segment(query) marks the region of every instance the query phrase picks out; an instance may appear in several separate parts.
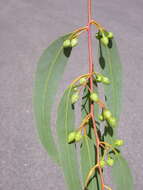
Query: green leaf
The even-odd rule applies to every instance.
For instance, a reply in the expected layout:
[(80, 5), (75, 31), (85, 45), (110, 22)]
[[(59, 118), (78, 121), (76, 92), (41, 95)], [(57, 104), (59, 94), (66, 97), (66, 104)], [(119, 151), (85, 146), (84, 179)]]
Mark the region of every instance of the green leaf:
[(74, 108), (71, 104), (71, 96), (73, 92), (72, 91), (71, 87), (65, 91), (58, 108), (57, 125), (57, 129), (56, 127), (58, 138), (58, 146), (59, 150), (60, 160), (64, 173), (64, 174), (69, 190), (80, 190), (82, 189), (80, 181), (79, 172), (79, 168), (77, 163), (76, 150), (75, 144), (68, 144), (67, 140), (68, 138), (68, 134), (73, 131), (75, 130), (75, 119)]
[(121, 108), (121, 103), (122, 85), (122, 67), (121, 65), (119, 56), (116, 43), (114, 39), (110, 41), (109, 46), (105, 46), (101, 43), (99, 44), (100, 48), (99, 52), (100, 54), (99, 61), (101, 68), (101, 73), (107, 77), (108, 77), (111, 83), (110, 85), (104, 85), (104, 86), (106, 101), (108, 107), (112, 112), (117, 119), (119, 119)]
[[(114, 117), (119, 121), (120, 114), (121, 110), (121, 105), (122, 85), (122, 65), (121, 65), (119, 56), (115, 39), (113, 39), (109, 41), (109, 45), (107, 46), (103, 45), (99, 40), (99, 63), (101, 67), (101, 73), (107, 77), (108, 77), (111, 83), (110, 85), (104, 85), (105, 100), (107, 105), (108, 109), (110, 109)], [(110, 143), (111, 143), (114, 141), (112, 140), (116, 138), (116, 128), (113, 129), (112, 127), (107, 127), (105, 130), (105, 140)]]
[[(96, 165), (96, 157), (95, 159), (96, 153), (95, 146), (93, 142), (88, 136), (84, 136), (83, 139), (80, 152), (81, 160), (81, 166), (82, 176), (83, 184), (85, 184), (87, 176), (91, 168)], [(88, 190), (96, 190), (94, 189), (100, 190), (100, 182), (99, 177), (97, 172), (97, 168), (91, 177), (90, 180), (90, 181), (88, 185)]]
[[(95, 142), (95, 138), (93, 130), (91, 126), (92, 124), (89, 122), (86, 127), (88, 130), (87, 129), (88, 136), (84, 136), (81, 147), (80, 148), (80, 160), (81, 160), (80, 164), (82, 175), (82, 181), (83, 185), (85, 184), (86, 178), (90, 170), (96, 163), (96, 148), (94, 142)], [(83, 120), (87, 114), (88, 114), (90, 110), (89, 109), (89, 100), (90, 102), (89, 96), (90, 96), (89, 92), (86, 87), (83, 92), (82, 103), (82, 110), (81, 108), (82, 116)], [(91, 180), (88, 186), (88, 190), (100, 190), (101, 188), (99, 175), (96, 171), (93, 176), (92, 175)], [(98, 110), (99, 112), (98, 107), (96, 103), (94, 107), (95, 115), (98, 116)], [(96, 91), (97, 93), (97, 90)]]
[(121, 155), (117, 156), (115, 163), (113, 166), (111, 170), (112, 178), (113, 178), (113, 182), (115, 182), (116, 186), (116, 190), (132, 190), (134, 189), (133, 184), (133, 180), (131, 172), (127, 162)]
[(45, 50), (38, 63), (35, 82), (34, 101), (35, 116), (37, 124), (37, 127), (40, 139), (43, 145), (48, 152), (51, 157), (57, 162), (58, 162), (58, 153), (51, 130), (51, 114), (53, 103), (55, 102), (55, 98), (56, 94), (59, 84), (60, 81), (69, 57), (70, 55), (71, 49), (63, 49), (63, 41), (68, 38), (70, 34), (63, 36), (56, 40)]

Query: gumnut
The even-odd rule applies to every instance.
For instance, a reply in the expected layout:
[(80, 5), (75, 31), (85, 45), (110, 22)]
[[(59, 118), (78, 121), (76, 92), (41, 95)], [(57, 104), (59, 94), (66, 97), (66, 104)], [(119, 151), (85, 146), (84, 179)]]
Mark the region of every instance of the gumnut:
[(113, 159), (109, 157), (106, 162), (108, 162), (106, 163), (110, 166), (113, 166), (114, 162), (114, 160)]
[(99, 100), (98, 94), (96, 94), (95, 92), (90, 94), (90, 99), (95, 102), (98, 102)]
[(72, 39), (70, 43), (71, 45), (71, 47), (73, 47), (77, 46), (78, 42), (78, 40), (79, 39), (76, 38)]
[(117, 123), (117, 122), (116, 118), (111, 116), (108, 120), (108, 122), (111, 127), (115, 127)]
[(66, 48), (70, 47), (71, 45), (71, 41), (68, 39), (63, 42), (63, 47)]
[(87, 82), (86, 78), (81, 78), (79, 81), (80, 84), (82, 85), (86, 83)]
[(106, 77), (102, 77), (102, 83), (106, 84), (110, 84), (110, 80)]
[(104, 119), (103, 115), (99, 115), (98, 117), (100, 121), (104, 121)]
[(105, 109), (104, 109), (102, 114), (103, 114), (104, 119), (108, 119), (111, 118), (112, 114), (110, 111), (111, 110)]
[(105, 36), (104, 35), (101, 39), (101, 41), (106, 47), (108, 45), (109, 41), (109, 39)]
[(79, 99), (79, 93), (77, 92), (73, 94), (71, 98), (71, 102), (72, 104), (76, 103)]
[(97, 74), (96, 76), (96, 80), (97, 82), (101, 82), (102, 81), (102, 77), (104, 77), (100, 74)]
[(122, 146), (124, 143), (124, 141), (120, 139), (119, 139), (115, 141), (114, 145), (117, 146)]
[(82, 136), (81, 131), (78, 131), (75, 136), (75, 141), (77, 142), (81, 140), (82, 138)]
[(69, 132), (68, 139), (68, 143), (70, 143), (74, 141), (75, 140), (76, 132), (71, 132), (70, 134)]
[(101, 160), (100, 163), (101, 168), (103, 168), (106, 164), (107, 163), (103, 160)]
[(108, 37), (110, 39), (112, 39), (114, 36), (112, 32), (108, 32), (107, 38)]

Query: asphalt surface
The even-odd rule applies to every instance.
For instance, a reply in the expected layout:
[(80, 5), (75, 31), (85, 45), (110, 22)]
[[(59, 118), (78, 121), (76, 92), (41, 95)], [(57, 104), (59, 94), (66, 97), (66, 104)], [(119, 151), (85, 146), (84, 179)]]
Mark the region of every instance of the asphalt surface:
[[(34, 81), (34, 77), (38, 60), (40, 55), (50, 42), (58, 37), (75, 29), (86, 24), (87, 20), (87, 14), (86, 1), (80, 0), (81, 1), (74, 0), (70, 1), (66, 0), (0, 0), (0, 190), (66, 190), (61, 170), (51, 160), (39, 142), (34, 120), (33, 115), (32, 101)], [(123, 79), (124, 83), (123, 92), (123, 107), (121, 117), (119, 132), (119, 137), (124, 139), (126, 143), (122, 150), (128, 160), (134, 176), (135, 190), (142, 190), (143, 184), (143, 148), (143, 143), (142, 139), (143, 129), (143, 82), (143, 27), (142, 23), (143, 19), (143, 1), (139, 0), (135, 1), (131, 0), (126, 0), (122, 1), (118, 0), (99, 0), (94, 2), (93, 6), (94, 12), (94, 17), (108, 29), (115, 33), (118, 44), (123, 66)], [(63, 90), (71, 81), (75, 77), (79, 74), (87, 71), (87, 36), (83, 36), (86, 38), (81, 38), (81, 45), (74, 50), (62, 82), (59, 91), (59, 95), (56, 102), (58, 102)], [(53, 120), (53, 133), (54, 131), (54, 122)]]

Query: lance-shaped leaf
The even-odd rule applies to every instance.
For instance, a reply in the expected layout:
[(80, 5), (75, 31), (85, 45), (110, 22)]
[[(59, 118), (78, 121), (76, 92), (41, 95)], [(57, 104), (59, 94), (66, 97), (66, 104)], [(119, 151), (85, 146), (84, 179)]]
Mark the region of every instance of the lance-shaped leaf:
[(70, 144), (68, 144), (68, 137), (69, 133), (75, 130), (75, 118), (74, 109), (72, 105), (71, 104), (71, 97), (72, 93), (73, 93), (71, 88), (68, 88), (65, 92), (62, 98), (58, 108), (57, 125), (57, 129), (56, 127), (58, 138), (58, 144), (60, 159), (64, 174), (69, 190), (80, 190), (82, 189), (80, 181), (79, 172), (79, 168), (77, 162), (76, 150), (75, 145), (74, 143)]
[[(111, 85), (104, 85), (105, 100), (108, 108), (110, 109), (113, 114), (113, 115), (119, 122), (120, 113), (121, 109), (122, 81), (122, 67), (121, 65), (119, 56), (115, 39), (113, 39), (109, 41), (109, 45), (107, 46), (103, 45), (99, 39), (99, 63), (101, 67), (101, 73), (107, 77), (108, 77), (111, 83), (109, 84)], [(105, 129), (105, 140), (112, 144), (114, 138), (116, 137), (116, 129), (111, 128), (113, 127), (109, 127)]]
[(100, 53), (99, 57), (99, 61), (101, 68), (101, 73), (107, 77), (108, 77), (111, 83), (110, 85), (104, 85), (105, 95), (105, 99), (108, 107), (112, 112), (117, 119), (119, 119), (121, 108), (121, 101), (122, 83), (122, 67), (121, 65), (119, 56), (116, 43), (114, 39), (112, 39), (107, 47), (100, 42), (99, 43), (99, 53)]
[[(85, 135), (82, 141), (82, 144), (80, 148), (80, 160), (81, 160), (80, 164), (82, 175), (82, 181), (83, 185), (85, 185), (87, 178), (89, 172), (92, 167), (95, 166), (96, 162), (96, 148), (94, 142), (95, 142), (95, 138), (93, 130), (91, 126), (92, 126), (91, 122), (89, 122), (86, 127), (87, 129), (87, 135), (88, 133), (89, 137)], [(83, 120), (90, 111), (89, 104), (90, 98), (90, 94), (86, 87), (83, 92), (82, 105), (82, 110), (81, 108), (82, 115)], [(98, 170), (95, 170), (90, 177), (90, 179), (88, 185), (88, 190), (100, 190), (101, 188), (99, 175), (97, 171)], [(95, 115), (96, 117), (98, 114), (98, 107), (96, 103), (94, 107)]]
[(37, 127), (41, 142), (48, 152), (51, 157), (57, 162), (58, 162), (58, 153), (51, 130), (51, 114), (52, 106), (55, 101), (55, 98), (58, 86), (60, 81), (69, 57), (70, 55), (71, 49), (63, 49), (63, 41), (69, 37), (69, 35), (66, 35), (61, 37), (55, 41), (45, 50), (38, 63), (37, 71), (36, 73), (34, 97), (34, 103), (35, 115), (37, 123)]
[(115, 182), (116, 188), (116, 190), (133, 190), (134, 188), (132, 176), (130, 169), (126, 160), (120, 155), (119, 157), (118, 155), (115, 161), (115, 164), (113, 166), (111, 170), (112, 178), (113, 178), (113, 182)]

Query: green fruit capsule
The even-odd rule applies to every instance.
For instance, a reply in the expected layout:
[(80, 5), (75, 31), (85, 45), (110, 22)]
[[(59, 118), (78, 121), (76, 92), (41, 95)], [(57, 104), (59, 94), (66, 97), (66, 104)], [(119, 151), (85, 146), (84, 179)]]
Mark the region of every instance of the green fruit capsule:
[(99, 101), (99, 98), (97, 94), (95, 93), (91, 93), (90, 98), (92, 101), (97, 102)]
[(114, 162), (115, 161), (111, 158), (108, 158), (107, 161), (107, 163), (109, 166), (113, 166)]
[(73, 90), (75, 92), (77, 92), (78, 88), (77, 90), (77, 87), (74, 87)]
[(103, 115), (99, 115), (98, 117), (100, 121), (104, 121), (104, 119)]
[(63, 42), (63, 47), (66, 48), (71, 47), (71, 41), (68, 39)]
[(115, 118), (111, 116), (108, 120), (108, 122), (111, 127), (115, 127), (117, 123), (116, 118)]
[(101, 82), (103, 77), (101, 74), (97, 74), (96, 76), (96, 80), (97, 82)]
[(102, 77), (102, 83), (105, 84), (110, 84), (110, 80), (106, 77)]
[(106, 164), (107, 163), (103, 160), (101, 160), (100, 163), (101, 168), (103, 168)]
[(71, 98), (71, 102), (72, 104), (76, 103), (79, 99), (79, 93), (77, 92), (73, 94)]
[(81, 131), (78, 131), (75, 136), (75, 141), (77, 142), (81, 140), (82, 138), (82, 136)]
[(110, 40), (106, 37), (104, 35), (101, 39), (101, 41), (106, 47), (108, 45), (109, 41)]
[(78, 42), (78, 40), (79, 39), (75, 38), (71, 40), (71, 47), (73, 47), (77, 46)]
[(116, 146), (120, 146), (124, 145), (124, 141), (123, 140), (119, 140), (119, 139), (115, 141), (114, 145)]
[(110, 39), (112, 39), (114, 36), (112, 32), (108, 32), (107, 38), (108, 37)]
[(86, 83), (87, 82), (86, 78), (81, 78), (79, 81), (80, 84), (82, 85)]
[(68, 136), (68, 143), (70, 143), (74, 141), (75, 140), (76, 132), (71, 132)]
[(105, 109), (103, 111), (103, 115), (104, 119), (110, 119), (112, 115), (113, 114), (109, 111), (111, 110)]

